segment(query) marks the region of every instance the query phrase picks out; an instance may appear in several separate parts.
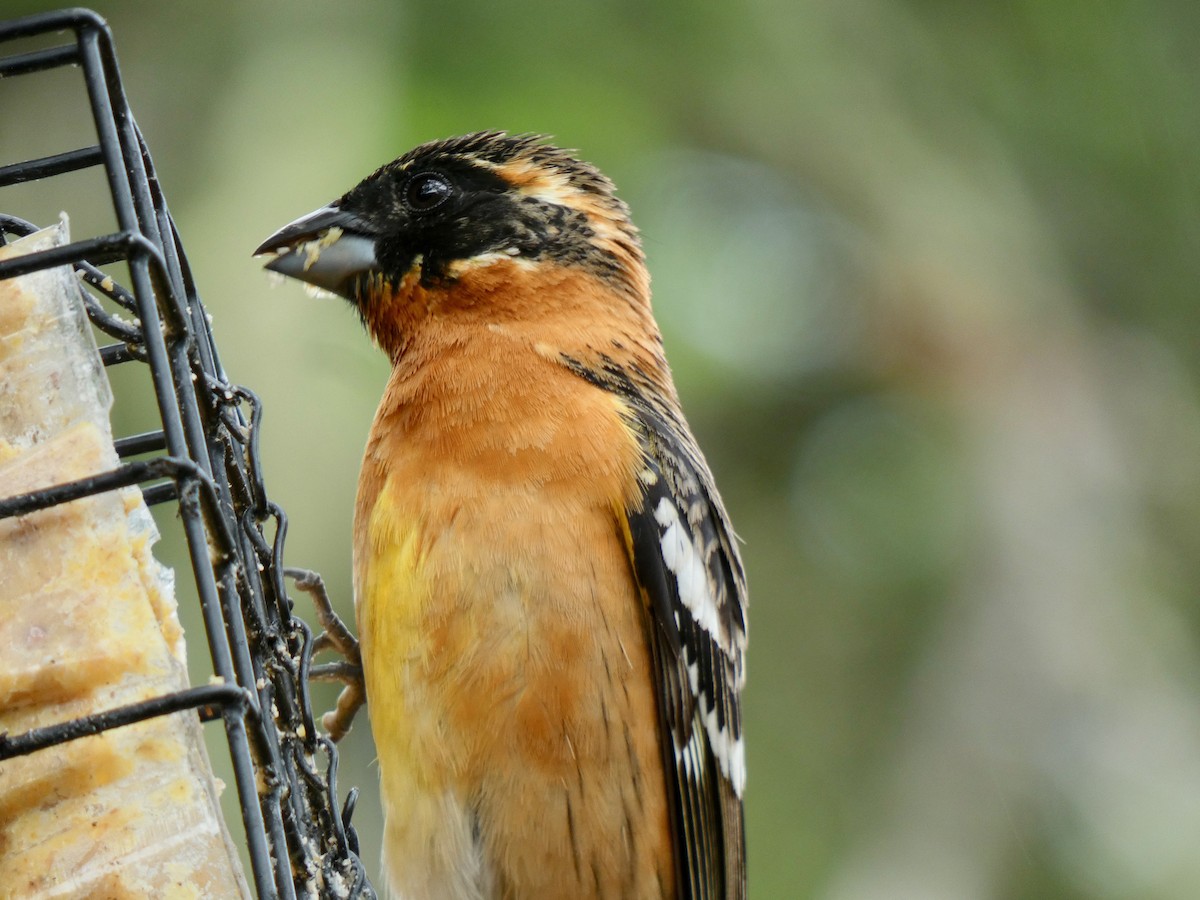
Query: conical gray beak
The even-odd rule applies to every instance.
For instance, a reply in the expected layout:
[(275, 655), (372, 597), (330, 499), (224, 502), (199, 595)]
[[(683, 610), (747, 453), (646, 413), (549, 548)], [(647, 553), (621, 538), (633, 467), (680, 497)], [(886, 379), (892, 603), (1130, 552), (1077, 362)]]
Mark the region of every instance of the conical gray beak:
[(335, 206), (327, 205), (285, 226), (261, 244), (255, 251), (255, 256), (271, 253), (277, 254), (265, 264), (265, 268), (308, 283), (353, 301), (357, 283), (376, 267), (375, 239), (363, 221)]

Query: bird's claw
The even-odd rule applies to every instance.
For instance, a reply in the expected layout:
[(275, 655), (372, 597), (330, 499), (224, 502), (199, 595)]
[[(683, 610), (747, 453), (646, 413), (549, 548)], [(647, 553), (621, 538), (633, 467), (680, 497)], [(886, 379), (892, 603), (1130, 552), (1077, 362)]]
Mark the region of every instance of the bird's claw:
[(359, 644), (357, 640), (334, 610), (322, 579), (318, 574), (309, 570), (289, 568), (284, 573), (292, 578), (296, 588), (308, 594), (312, 600), (322, 631), (312, 643), (311, 656), (329, 649), (341, 655), (344, 660), (313, 666), (308, 673), (312, 681), (341, 681), (345, 686), (337, 700), (335, 708), (321, 715), (321, 724), (335, 743), (347, 734), (357, 711), (366, 701), (365, 686)]

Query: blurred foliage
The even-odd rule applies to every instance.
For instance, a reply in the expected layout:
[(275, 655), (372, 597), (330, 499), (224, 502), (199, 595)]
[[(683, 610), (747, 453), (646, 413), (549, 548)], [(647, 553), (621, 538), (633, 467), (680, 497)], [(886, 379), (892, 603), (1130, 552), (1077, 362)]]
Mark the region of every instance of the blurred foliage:
[[(682, 395), (743, 539), (751, 586), (748, 819), (752, 893), (757, 898), (1193, 898), (1200, 889), (1200, 673), (1196, 655), (1200, 626), (1200, 407), (1198, 403), (1200, 240), (1200, 7), (1177, 0), (973, 4), (943, 0), (746, 0), (740, 3), (360, 2), (155, 4), (96, 0), (116, 34), (129, 96), (153, 151), (231, 375), (264, 397), (268, 486), (291, 515), (290, 562), (320, 569), (349, 611), (349, 521), (359, 453), (387, 368), (344, 307), (268, 286), (248, 252), (275, 227), (339, 194), (374, 167), (422, 140), (483, 128), (547, 132), (601, 166), (620, 186), (645, 234), (659, 316)], [(72, 134), (61, 84), (30, 79), (0, 86), (0, 163)], [(342, 783), (366, 788), (356, 819), (373, 866), (379, 826), (368, 730), (361, 724), (347, 741)], [(4, 196), (5, 211), (45, 219), (58, 211), (31, 188)], [(54, 200), (86, 224), (95, 188)], [(41, 3), (7, 0), (5, 16), (47, 8)]]

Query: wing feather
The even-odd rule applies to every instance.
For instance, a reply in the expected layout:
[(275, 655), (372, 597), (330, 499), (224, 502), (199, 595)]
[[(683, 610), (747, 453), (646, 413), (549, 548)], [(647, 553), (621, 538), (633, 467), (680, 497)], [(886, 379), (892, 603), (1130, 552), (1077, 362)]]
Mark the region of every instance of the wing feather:
[(679, 897), (685, 900), (745, 900), (746, 870), (742, 795), (746, 776), (740, 707), (744, 676), (746, 584), (732, 528), (705, 461), (676, 404), (672, 390), (635, 364), (627, 368), (605, 354), (587, 362), (563, 354), (562, 363), (582, 378), (624, 399), (630, 424), (642, 445), (643, 469), (637, 474), (641, 493), (625, 511), (621, 529), (626, 538), (632, 569), (644, 598), (658, 699), (663, 763), (671, 809)]
[(645, 450), (640, 505), (626, 509), (633, 568), (646, 601), (656, 672), (668, 789), (672, 801), (681, 898), (728, 900), (745, 897), (745, 857), (742, 803), (745, 769), (739, 706), (744, 674), (744, 578), (729, 524), (704, 462), (689, 433), (654, 410), (637, 411)]

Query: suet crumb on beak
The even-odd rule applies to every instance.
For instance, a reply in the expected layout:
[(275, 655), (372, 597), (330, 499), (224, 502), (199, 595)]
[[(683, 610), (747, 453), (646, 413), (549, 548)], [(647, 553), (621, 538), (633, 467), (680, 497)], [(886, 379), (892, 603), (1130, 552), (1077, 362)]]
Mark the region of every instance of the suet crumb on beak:
[(303, 270), (307, 271), (311, 269), (325, 249), (336, 243), (344, 233), (343, 229), (338, 226), (331, 226), (319, 235), (317, 239), (304, 242), (296, 247), (294, 251), (304, 253), (305, 259)]
[(313, 298), (322, 300), (329, 299), (339, 299), (337, 295), (326, 289), (310, 283), (304, 283), (302, 288), (306, 295)]

